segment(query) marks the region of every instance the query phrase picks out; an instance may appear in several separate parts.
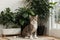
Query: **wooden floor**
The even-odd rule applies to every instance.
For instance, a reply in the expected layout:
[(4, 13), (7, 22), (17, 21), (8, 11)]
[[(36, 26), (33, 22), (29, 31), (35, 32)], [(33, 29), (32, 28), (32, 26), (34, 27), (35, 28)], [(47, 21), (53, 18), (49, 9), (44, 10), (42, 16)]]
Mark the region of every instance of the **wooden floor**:
[(60, 39), (53, 37), (41, 36), (39, 36), (38, 39), (29, 39), (18, 37), (4, 37), (6, 38), (0, 37), (0, 40), (60, 40)]

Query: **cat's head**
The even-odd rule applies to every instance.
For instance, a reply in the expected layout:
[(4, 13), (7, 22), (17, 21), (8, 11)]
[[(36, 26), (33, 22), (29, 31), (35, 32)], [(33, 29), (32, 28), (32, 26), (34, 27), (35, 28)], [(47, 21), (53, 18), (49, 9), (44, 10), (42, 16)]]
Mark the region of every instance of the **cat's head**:
[(38, 17), (38, 15), (34, 16), (29, 15), (30, 21), (37, 21)]

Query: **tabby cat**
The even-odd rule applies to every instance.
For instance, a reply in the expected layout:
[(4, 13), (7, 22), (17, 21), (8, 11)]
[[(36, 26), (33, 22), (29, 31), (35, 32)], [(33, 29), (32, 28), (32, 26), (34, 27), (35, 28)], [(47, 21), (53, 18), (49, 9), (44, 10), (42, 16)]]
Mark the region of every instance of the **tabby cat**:
[(30, 20), (30, 24), (25, 27), (22, 32), (22, 37), (23, 35), (26, 39), (27, 37), (33, 39), (34, 36), (34, 38), (38, 38), (37, 35), (37, 23), (38, 15), (34, 16), (29, 15), (31, 16), (29, 16)]

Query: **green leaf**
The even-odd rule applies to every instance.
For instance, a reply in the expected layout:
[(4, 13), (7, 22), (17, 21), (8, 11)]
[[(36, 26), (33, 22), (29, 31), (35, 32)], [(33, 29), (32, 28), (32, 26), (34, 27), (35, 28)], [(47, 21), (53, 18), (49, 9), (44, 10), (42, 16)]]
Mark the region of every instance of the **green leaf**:
[(19, 20), (20, 24), (23, 25), (24, 24), (24, 20)]
[(48, 4), (53, 5), (54, 5), (58, 2), (53, 2), (55, 3), (51, 2)]
[(32, 11), (30, 11), (31, 15), (35, 15), (36, 14)]
[(5, 10), (7, 13), (11, 11), (10, 8), (6, 8), (6, 10)]
[(49, 10), (51, 7), (53, 10), (53, 6), (49, 6)]
[(29, 17), (28, 16), (28, 13), (24, 13), (22, 16), (25, 18)]

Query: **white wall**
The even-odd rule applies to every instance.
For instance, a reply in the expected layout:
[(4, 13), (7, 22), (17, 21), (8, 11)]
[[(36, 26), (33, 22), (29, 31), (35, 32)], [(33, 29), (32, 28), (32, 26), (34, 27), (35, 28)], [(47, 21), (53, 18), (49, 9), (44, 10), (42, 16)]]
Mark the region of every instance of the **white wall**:
[(25, 6), (24, 5), (23, 1), (24, 2), (23, 0), (0, 0), (0, 11), (1, 11), (8, 7), (11, 8), (12, 12), (13, 11), (19, 7)]

